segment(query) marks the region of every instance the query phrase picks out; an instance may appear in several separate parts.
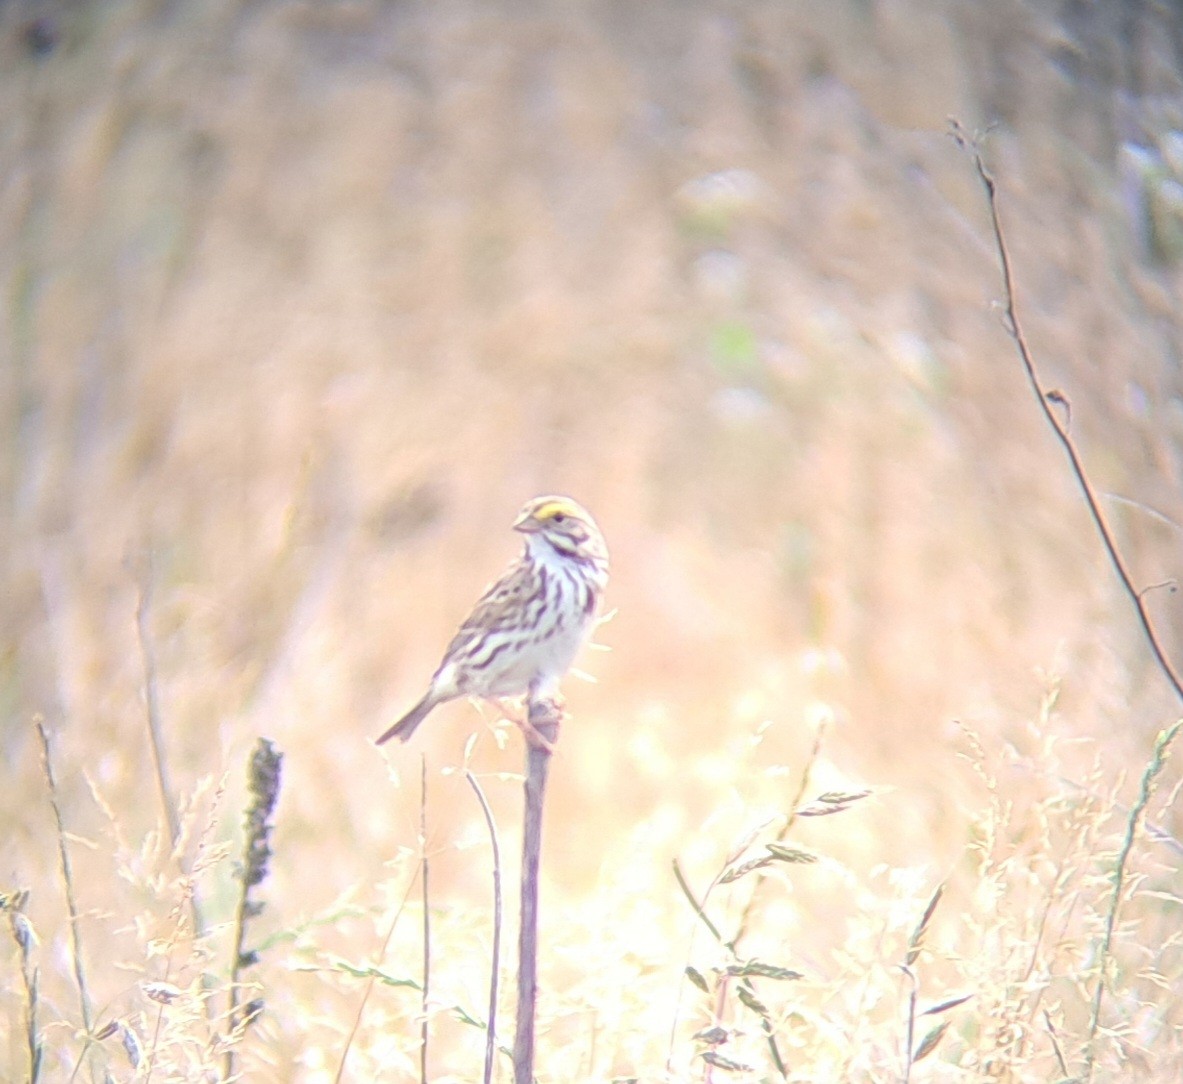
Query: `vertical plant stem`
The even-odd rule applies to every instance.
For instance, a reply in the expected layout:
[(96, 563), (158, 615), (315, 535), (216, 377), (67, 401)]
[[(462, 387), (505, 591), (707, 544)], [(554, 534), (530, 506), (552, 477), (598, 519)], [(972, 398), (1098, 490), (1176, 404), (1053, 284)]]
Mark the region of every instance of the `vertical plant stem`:
[(430, 907), (429, 884), (429, 861), (427, 851), (427, 789), (426, 758), (421, 753), (421, 793), (420, 816), (420, 837), (422, 852), (423, 938), (423, 958), (422, 1009), (420, 1063), (420, 1084), (428, 1084), (427, 1070), (429, 1039), (428, 1005), (430, 988)]
[(1086, 1083), (1092, 1080), (1096, 1056), (1096, 1042), (1102, 1005), (1111, 959), (1111, 950), (1124, 888), (1127, 864), (1152, 794), (1155, 780), (1165, 765), (1171, 745), (1183, 727), (1182, 719), (1160, 733), (1156, 741), (1153, 756), (1142, 776), (1138, 798), (1128, 816), (1125, 836), (1113, 875), (1113, 891), (1099, 958), (1099, 972), (1091, 1010), (1083, 1078)]
[(35, 933), (24, 912), (29, 896), (28, 890), (22, 889), (15, 892), (0, 895), (0, 909), (6, 913), (11, 933), (20, 955), (21, 971), (25, 1002), (25, 1035), (29, 1059), (28, 1074), (29, 1084), (38, 1084), (41, 1077), (40, 1070), (42, 1062), (43, 1046), (38, 1027), (39, 981), (39, 970), (32, 960), (32, 948), (36, 941)]
[[(795, 824), (815, 767), (819, 759), (826, 728), (826, 721), (823, 717), (815, 731), (811, 750), (801, 774), (797, 790), (790, 804), (788, 813), (775, 837), (775, 842), (780, 843), (784, 841)], [(738, 954), (740, 943), (747, 933), (755, 907), (762, 894), (762, 890), (767, 879), (766, 874), (761, 871), (757, 873), (755, 882), (742, 911), (736, 931), (729, 943), (731, 949)]]
[[(515, 1084), (533, 1084), (535, 1044), (535, 1011), (537, 992), (537, 956), (538, 898), (544, 797), (551, 751), (546, 745), (529, 741), (527, 748), (521, 884), (517, 1015), (513, 1058)], [(561, 709), (551, 701), (530, 699), (527, 734), (531, 729), (546, 742), (553, 746), (562, 716)]]
[[(345, 1071), (348, 1055), (360, 1030), (366, 1007), (374, 988), (375, 980), (372, 975), (366, 982), (363, 994), (347, 1037), (345, 1041), (334, 1077), (334, 1084), (341, 1084), (345, 1079)], [(378, 956), (379, 961), (384, 961), (399, 920), (406, 908), (415, 885), (414, 877), (408, 884), (386, 931)]]
[(481, 787), (471, 771), (466, 771), (466, 778), (476, 795), (483, 811), (490, 837), (493, 861), (494, 908), (489, 1003), (486, 1032), (486, 1047), (483, 1080), (483, 1084), (491, 1084), (496, 1044), (496, 1024), (499, 982), (500, 944), (502, 921), (502, 896), (500, 855), (499, 842), (495, 823), (491, 809)]
[(85, 1032), (89, 1036), (93, 1029), (92, 1009), (83, 956), (80, 921), (75, 893), (73, 875), (63, 818), (59, 802), (49, 734), (43, 722), (38, 718), (36, 725), (42, 748), (43, 768), (56, 825), (61, 869), (70, 925), (73, 970), (78, 990), (81, 1013)]
[(261, 1001), (251, 1001), (244, 1014), (240, 1009), (240, 978), (242, 969), (257, 963), (257, 952), (245, 950), (247, 922), (262, 912), (263, 904), (253, 898), (252, 891), (266, 879), (272, 854), (270, 843), (272, 828), (271, 820), (279, 795), (282, 755), (268, 738), (260, 738), (252, 755), (248, 772), (248, 786), (251, 796), (251, 804), (247, 812), (241, 889), (236, 910), (229, 981), (228, 1040), (224, 1060), (224, 1078), (231, 1081), (235, 1073), (235, 1037), (263, 1010)]
[[(136, 613), (136, 626), (144, 673), (148, 733), (157, 783), (173, 846), (177, 846), (181, 833), (181, 826), (164, 749), (163, 729), (161, 721), (156, 665), (149, 627), (152, 577), (151, 556), (141, 577)], [(198, 936), (202, 932), (199, 923), (194, 930)]]
[(917, 1012), (918, 990), (918, 982), (917, 977), (910, 964), (905, 963), (900, 967), (909, 982), (908, 1009), (905, 1032), (905, 1040), (903, 1084), (909, 1084), (911, 1077), (911, 1071), (913, 1064), (913, 1054), (915, 1047), (915, 1027)]

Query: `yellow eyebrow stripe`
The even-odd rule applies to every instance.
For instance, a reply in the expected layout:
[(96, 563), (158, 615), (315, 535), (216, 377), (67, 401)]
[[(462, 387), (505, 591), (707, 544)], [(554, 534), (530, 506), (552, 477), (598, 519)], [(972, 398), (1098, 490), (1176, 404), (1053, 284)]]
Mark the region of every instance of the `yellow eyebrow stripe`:
[(536, 518), (541, 519), (551, 519), (557, 514), (573, 514), (574, 510), (572, 502), (563, 500), (553, 500), (544, 503), (537, 508), (533, 513)]

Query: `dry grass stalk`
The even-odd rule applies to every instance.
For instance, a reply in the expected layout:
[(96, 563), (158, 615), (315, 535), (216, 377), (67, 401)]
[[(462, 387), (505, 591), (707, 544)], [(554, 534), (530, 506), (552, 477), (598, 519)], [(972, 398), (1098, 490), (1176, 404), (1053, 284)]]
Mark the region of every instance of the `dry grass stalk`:
[(43, 771), (54, 815), (61, 873), (69, 917), (73, 969), (85, 1033), (89, 1037), (93, 1031), (93, 1014), (84, 961), (80, 921), (72, 868), (53, 764), (52, 748), (49, 733), (43, 721), (38, 719), (35, 726), (41, 742)]
[(39, 970), (32, 960), (32, 950), (37, 941), (35, 932), (25, 913), (29, 893), (27, 888), (0, 895), (0, 908), (6, 915), (10, 931), (18, 951), (25, 1012), (25, 1023), (24, 1032), (28, 1053), (28, 1084), (37, 1084), (40, 1078), (44, 1046), (38, 1027)]
[(251, 759), (248, 778), (248, 788), (252, 800), (246, 816), (246, 833), (241, 879), (242, 888), (237, 902), (229, 980), (229, 1006), (227, 1021), (230, 1032), (224, 1057), (224, 1077), (229, 1081), (235, 1076), (235, 1039), (256, 1018), (263, 1008), (261, 999), (252, 1000), (243, 1008), (240, 1003), (241, 971), (257, 962), (257, 952), (245, 949), (247, 923), (262, 912), (264, 904), (254, 898), (253, 892), (266, 878), (272, 853), (270, 845), (272, 819), (280, 788), (282, 755), (268, 739), (260, 738)]
[(427, 1084), (428, 1078), (427, 1072), (430, 1028), (429, 1007), (431, 971), (430, 865), (427, 847), (427, 788), (426, 757), (421, 755), (420, 826), (422, 904), (422, 954), (423, 964), (421, 994), (420, 1084)]
[[(152, 582), (152, 563), (149, 555), (140, 583), (136, 614), (136, 630), (143, 665), (147, 729), (159, 793), (174, 848), (181, 838), (181, 822), (166, 756), (159, 696), (156, 661), (150, 630), (150, 613)], [(202, 925), (194, 896), (195, 930), (200, 934)]]
[(1127, 818), (1125, 831), (1112, 879), (1112, 894), (1105, 918), (1105, 927), (1099, 957), (1097, 980), (1091, 1007), (1085, 1055), (1084, 1081), (1092, 1080), (1096, 1057), (1096, 1048), (1103, 1000), (1108, 981), (1114, 935), (1125, 890), (1129, 861), (1159, 775), (1165, 766), (1171, 745), (1183, 726), (1182, 719), (1161, 732), (1156, 741), (1153, 755), (1141, 778), (1138, 797)]

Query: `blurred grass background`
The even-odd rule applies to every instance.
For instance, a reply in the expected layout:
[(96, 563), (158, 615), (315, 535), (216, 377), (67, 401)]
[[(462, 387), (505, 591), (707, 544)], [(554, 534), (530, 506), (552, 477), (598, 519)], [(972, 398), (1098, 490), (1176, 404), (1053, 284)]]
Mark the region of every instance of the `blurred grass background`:
[[(876, 787), (861, 807), (804, 833), (841, 871), (802, 879), (779, 914), (781, 960), (837, 987), (854, 920), (953, 879), (961, 916), (974, 915), (974, 826), (994, 808), (963, 728), (977, 735), (1017, 812), (998, 815), (1021, 848), (1051, 831), (1024, 815), (1073, 792), (1128, 808), (1157, 731), (1177, 712), (1105, 559), (1059, 451), (1042, 425), (994, 303), (1002, 294), (981, 192), (946, 120), (984, 131), (1017, 270), (1020, 312), (1046, 381), (1070, 399), (1072, 427), (1140, 584), (1177, 575), (1183, 430), (1178, 306), (1183, 235), (1183, 26), (1176, 6), (955, 0), (491, 3), (20, 1), (0, 7), (0, 433), (0, 692), (9, 783), (0, 796), (5, 879), (34, 889), (28, 911), (49, 952), (42, 993), (70, 1018), (64, 910), (33, 717), (51, 726), (91, 942), (105, 958), (95, 997), (120, 1006), (131, 974), (153, 975), (152, 878), (169, 865), (144, 726), (144, 669), (134, 615), (145, 584), (169, 757), (194, 839), (236, 846), (248, 750), (265, 734), (286, 754), (266, 928), (282, 941), (262, 962), (269, 1012), (252, 1043), (278, 1079), (322, 1079), (356, 1007), (357, 985), (294, 967), (300, 951), (360, 960), (377, 952), (384, 905), (402, 892), (417, 843), (419, 752), (427, 754), (438, 906), (455, 909), (455, 961), (482, 959), (489, 863), (460, 765), (468, 734), (511, 852), (517, 841), (519, 739), (503, 748), (471, 705), (442, 708), (410, 747), (377, 752), (370, 740), (418, 696), (457, 620), (517, 548), (508, 524), (524, 498), (553, 489), (575, 495), (597, 515), (614, 556), (605, 652), (583, 656), (597, 683), (566, 682), (572, 719), (553, 767), (543, 907), (544, 994), (580, 1007), (553, 1021), (551, 1080), (659, 1070), (691, 919), (668, 870), (673, 856), (706, 881), (737, 834), (788, 802), (824, 719), (817, 788)], [(654, 980), (656, 1025), (608, 1009), (632, 969)], [(588, 1007), (618, 1048), (567, 1067), (557, 1051), (578, 1049)], [(1183, 652), (1177, 596), (1160, 589), (1149, 597), (1172, 656)], [(234, 897), (228, 860), (206, 888), (215, 929)], [(381, 1041), (412, 1050), (414, 1028)], [(1168, 802), (1154, 823), (1179, 830)], [(376, 1066), (397, 1056), (374, 1039)]]

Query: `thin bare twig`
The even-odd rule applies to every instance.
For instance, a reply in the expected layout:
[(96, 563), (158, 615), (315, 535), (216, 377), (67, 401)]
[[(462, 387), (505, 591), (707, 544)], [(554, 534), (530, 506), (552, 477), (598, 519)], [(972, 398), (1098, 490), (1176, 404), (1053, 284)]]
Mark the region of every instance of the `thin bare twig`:
[(1082, 491), (1088, 510), (1122, 587), (1135, 607), (1141, 626), (1157, 664), (1178, 697), (1183, 701), (1183, 681), (1167, 656), (1158, 636), (1144, 598), (1145, 592), (1138, 589), (1117, 545), (1094, 488), (1086, 472), (1069, 430), (1070, 410), (1065, 410), (1063, 419), (1052, 407), (1069, 403), (1060, 390), (1046, 388), (1040, 378), (1018, 317), (1015, 286), (1011, 259), (1000, 217), (996, 184), (985, 164), (978, 142), (955, 120), (950, 133), (959, 145), (969, 153), (987, 196), (995, 244), (1001, 267), (1005, 298), (1006, 329), (1016, 346), (1028, 381), (1045, 419), (1067, 455), (1074, 475)]
[(482, 789), (471, 770), (466, 770), (465, 776), (476, 795), (483, 812), (490, 837), (493, 861), (494, 906), (489, 1005), (486, 1029), (486, 1048), (483, 1079), (484, 1084), (491, 1084), (496, 1046), (496, 1020), (498, 997), (500, 957), (500, 944), (502, 924), (502, 892), (500, 850), (498, 836), (492, 811)]

